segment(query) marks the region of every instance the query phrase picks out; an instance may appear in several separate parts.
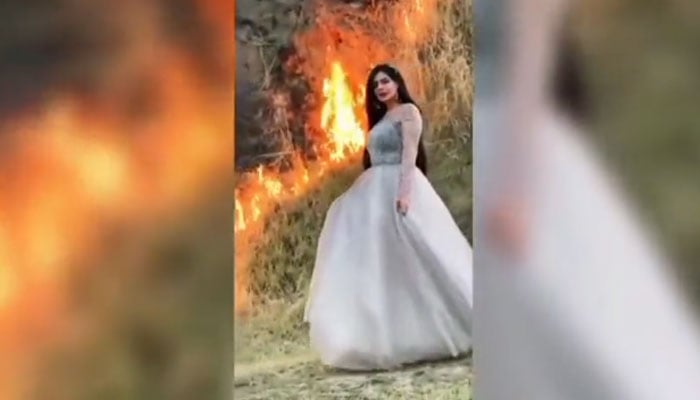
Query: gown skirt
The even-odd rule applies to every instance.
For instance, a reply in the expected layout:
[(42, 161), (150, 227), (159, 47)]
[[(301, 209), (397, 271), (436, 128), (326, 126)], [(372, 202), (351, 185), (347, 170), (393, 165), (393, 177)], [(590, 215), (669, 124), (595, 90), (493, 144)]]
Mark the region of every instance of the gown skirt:
[(558, 114), (546, 115), (530, 140), (532, 155), (531, 178), (528, 182), (526, 249), (521, 257), (512, 257), (504, 253), (488, 232), (487, 209), (499, 199), (506, 185), (498, 168), (514, 168), (509, 158), (507, 137), (497, 134), (496, 124), (503, 119), (494, 107), (478, 108), (477, 132), (486, 132), (475, 139), (476, 168), (481, 172), (476, 185), (475, 239), (479, 246), (475, 256), (475, 299), (478, 306), (473, 334), (478, 347), (473, 361), (478, 374), (474, 388), (475, 398), (493, 399), (585, 400), (700, 399), (700, 347), (697, 336), (697, 326), (687, 303), (679, 294), (679, 286), (670, 271), (670, 264), (629, 204), (618, 183), (607, 171), (580, 129)]
[(472, 301), (472, 250), (447, 208), (422, 172), (415, 167), (408, 214), (402, 215), (395, 209), (401, 165), (375, 165), (366, 170), (347, 191), (333, 202), (327, 213), (318, 244), (317, 256), (304, 318), (309, 323), (311, 346), (326, 365), (349, 370), (385, 370), (420, 361), (456, 357), (467, 352), (471, 347)]

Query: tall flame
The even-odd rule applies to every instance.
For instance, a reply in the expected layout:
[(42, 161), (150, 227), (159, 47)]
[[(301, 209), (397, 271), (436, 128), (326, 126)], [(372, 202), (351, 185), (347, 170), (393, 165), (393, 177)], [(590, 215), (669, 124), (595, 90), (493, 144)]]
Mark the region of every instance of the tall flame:
[(347, 150), (356, 151), (362, 148), (365, 142), (364, 131), (355, 113), (356, 102), (362, 102), (364, 95), (362, 88), (358, 95), (354, 95), (348, 84), (347, 76), (341, 64), (337, 61), (332, 63), (330, 77), (324, 81), (323, 91), (326, 101), (322, 107), (321, 126), (330, 136), (330, 143), (333, 147), (330, 157), (332, 160), (339, 161), (343, 159)]
[(19, 379), (31, 376), (19, 361), (33, 359), (33, 351), (41, 347), (48, 338), (57, 339), (61, 332), (54, 322), (67, 319), (67, 302), (72, 294), (66, 286), (76, 266), (88, 266), (106, 246), (105, 227), (154, 225), (164, 216), (184, 210), (211, 188), (213, 178), (230, 169), (230, 147), (220, 145), (231, 138), (229, 103), (222, 103), (219, 92), (213, 93), (202, 80), (189, 55), (176, 50), (162, 49), (161, 59), (166, 66), (153, 81), (153, 93), (160, 107), (143, 120), (126, 117), (110, 102), (121, 100), (112, 96), (109, 104), (89, 103), (74, 94), (61, 92), (46, 100), (40, 109), (16, 116), (5, 124), (1, 133), (5, 150), (0, 158), (0, 352), (0, 399), (26, 398), (11, 391), (33, 383)]

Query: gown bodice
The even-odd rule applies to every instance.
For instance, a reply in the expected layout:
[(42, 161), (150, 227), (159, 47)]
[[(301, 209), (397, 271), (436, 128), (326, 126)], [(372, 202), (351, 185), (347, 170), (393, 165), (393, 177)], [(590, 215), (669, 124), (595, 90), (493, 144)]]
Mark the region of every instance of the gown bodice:
[(392, 120), (388, 118), (384, 118), (373, 127), (369, 133), (368, 148), (372, 165), (394, 165), (401, 164), (403, 147), (401, 133), (401, 125), (400, 121)]
[(419, 109), (411, 104), (405, 104), (397, 107), (391, 116), (387, 115), (370, 130), (367, 147), (372, 166), (387, 165), (397, 165), (399, 170), (398, 198), (408, 201), (412, 190), (420, 139), (422, 131), (422, 119)]

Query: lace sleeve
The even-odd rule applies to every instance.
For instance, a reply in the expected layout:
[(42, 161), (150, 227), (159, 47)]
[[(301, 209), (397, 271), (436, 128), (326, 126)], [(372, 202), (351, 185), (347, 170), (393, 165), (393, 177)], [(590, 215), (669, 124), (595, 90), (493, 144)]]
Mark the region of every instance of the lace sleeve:
[(418, 151), (419, 142), (422, 132), (422, 118), (417, 107), (412, 104), (403, 105), (400, 111), (399, 118), (401, 126), (402, 148), (401, 169), (398, 195), (398, 199), (403, 200), (409, 200), (413, 185), (415, 165)]

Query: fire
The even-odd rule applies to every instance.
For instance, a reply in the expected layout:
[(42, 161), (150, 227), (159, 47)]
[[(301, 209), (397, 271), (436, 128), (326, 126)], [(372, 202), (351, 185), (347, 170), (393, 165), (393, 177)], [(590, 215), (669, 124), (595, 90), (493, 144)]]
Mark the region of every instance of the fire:
[(329, 74), (323, 83), (323, 92), (324, 100), (318, 125), (323, 131), (325, 135), (318, 147), (328, 151), (314, 166), (307, 166), (300, 155), (296, 156), (292, 170), (281, 174), (273, 168), (258, 167), (255, 172), (246, 174), (243, 178), (244, 183), (240, 184), (235, 193), (236, 271), (236, 312), (244, 312), (250, 301), (247, 290), (247, 270), (248, 260), (256, 239), (261, 233), (262, 228), (261, 224), (276, 205), (285, 203), (303, 195), (331, 170), (343, 166), (363, 149), (365, 144), (365, 131), (363, 124), (364, 88), (358, 84), (353, 84), (340, 61), (333, 61), (331, 65)]
[(33, 351), (49, 339), (62, 334), (54, 321), (67, 319), (67, 302), (71, 294), (64, 286), (79, 266), (89, 267), (93, 261), (99, 266), (99, 255), (106, 247), (105, 227), (153, 226), (170, 214), (182, 212), (211, 188), (211, 176), (224, 176), (230, 168), (231, 146), (221, 146), (222, 141), (231, 141), (230, 108), (200, 80), (199, 73), (186, 54), (174, 51), (162, 55), (165, 67), (153, 82), (160, 108), (145, 119), (136, 121), (123, 116), (113, 104), (88, 103), (68, 93), (56, 93), (36, 110), (17, 116), (2, 127), (3, 153), (0, 159), (0, 354), (0, 399), (22, 398), (9, 392), (8, 384), (30, 385), (18, 377), (31, 375), (17, 365), (21, 360), (33, 357)]
[[(3, 167), (0, 177), (0, 310), (8, 310), (14, 298), (24, 293), (24, 288), (39, 282), (58, 282), (68, 266), (98, 247), (102, 217), (106, 220), (139, 221), (159, 210), (179, 210), (193, 197), (206, 178), (230, 162), (230, 153), (219, 144), (230, 132), (225, 123), (226, 111), (217, 108), (216, 102), (198, 81), (185, 56), (173, 53), (169, 62), (170, 68), (161, 74), (157, 86), (161, 91), (164, 113), (155, 115), (144, 123), (130, 125), (109, 107), (102, 109), (85, 105), (81, 100), (64, 94), (47, 101), (42, 111), (13, 121), (3, 134), (11, 150), (2, 161)], [(173, 171), (186, 170), (174, 178)], [(124, 135), (127, 125), (131, 135)]]
[[(338, 164), (354, 156), (365, 146), (365, 130), (362, 126), (361, 108), (364, 103), (364, 88), (359, 88), (355, 92), (340, 62), (332, 62), (330, 76), (324, 80), (323, 88), (325, 100), (319, 125), (326, 133), (325, 142), (319, 146), (329, 149), (328, 159), (319, 161), (313, 177), (298, 156), (294, 163), (294, 168), (283, 176), (274, 169), (259, 166), (254, 173), (244, 177), (245, 183), (236, 190), (235, 210), (236, 220), (236, 232), (245, 232), (250, 228), (250, 224), (258, 221), (265, 215), (271, 205), (292, 199), (305, 193), (313, 183), (325, 174), (329, 163)], [(246, 202), (244, 193), (253, 193)]]
[(7, 244), (8, 242), (8, 237), (7, 233), (3, 231), (0, 225), (0, 304), (6, 304), (9, 300), (15, 288), (14, 276), (11, 273), (6, 266), (11, 264), (10, 256), (11, 250)]
[(338, 61), (331, 64), (331, 76), (324, 81), (323, 91), (326, 101), (322, 109), (321, 126), (331, 137), (332, 152), (330, 156), (332, 160), (342, 160), (347, 150), (356, 151), (364, 147), (365, 140), (365, 134), (355, 114), (356, 102), (363, 101), (364, 94), (361, 88), (358, 95), (353, 95), (352, 90), (347, 86), (347, 75)]
[[(138, 32), (136, 45), (127, 34), (119, 39), (113, 68), (105, 68), (91, 56), (88, 63), (77, 69), (87, 76), (90, 98), (82, 90), (74, 92), (69, 82), (58, 82), (45, 90), (35, 103), (9, 117), (3, 116), (0, 134), (3, 149), (0, 159), (0, 355), (0, 399), (25, 398), (33, 381), (28, 365), (47, 338), (55, 339), (63, 334), (56, 322), (70, 319), (66, 301), (71, 294), (65, 285), (79, 266), (100, 265), (99, 252), (109, 246), (103, 233), (112, 227), (137, 226), (154, 226), (169, 214), (185, 211), (214, 185), (212, 177), (226, 176), (230, 169), (231, 158), (230, 93), (223, 94), (214, 88), (214, 77), (203, 75), (200, 54), (170, 38), (171, 32), (160, 32), (158, 20), (148, 21), (153, 2), (125, 2), (126, 9), (144, 11), (125, 21), (130, 32)], [(221, 43), (229, 48), (233, 12), (231, 3), (219, 0), (206, 0), (206, 15), (219, 30)], [(130, 86), (132, 78), (149, 83), (135, 90)], [(73, 37), (68, 41), (77, 47), (84, 42)], [(228, 90), (225, 76), (218, 84)], [(42, 19), (34, 19), (33, 24), (42, 28)], [(52, 31), (40, 28), (31, 35)], [(148, 28), (142, 31), (140, 15)], [(217, 50), (223, 60), (229, 53)], [(15, 386), (23, 395), (13, 395)], [(28, 13), (30, 21), (37, 13)], [(44, 38), (32, 36), (41, 43)], [(138, 109), (143, 98), (144, 109)]]

